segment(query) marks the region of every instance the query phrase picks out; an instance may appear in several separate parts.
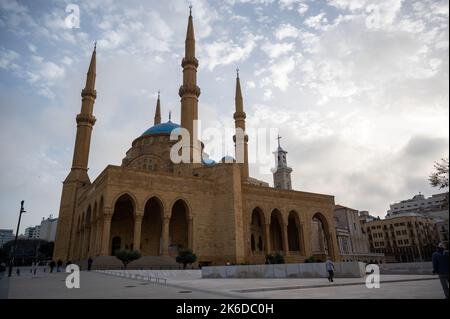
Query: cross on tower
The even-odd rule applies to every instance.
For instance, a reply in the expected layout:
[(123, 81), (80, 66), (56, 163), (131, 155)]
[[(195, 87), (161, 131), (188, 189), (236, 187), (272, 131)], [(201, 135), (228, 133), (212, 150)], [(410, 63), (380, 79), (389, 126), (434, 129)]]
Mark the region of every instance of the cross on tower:
[(280, 149), (280, 139), (282, 138), (278, 133), (278, 135), (276, 139), (278, 140), (278, 146)]

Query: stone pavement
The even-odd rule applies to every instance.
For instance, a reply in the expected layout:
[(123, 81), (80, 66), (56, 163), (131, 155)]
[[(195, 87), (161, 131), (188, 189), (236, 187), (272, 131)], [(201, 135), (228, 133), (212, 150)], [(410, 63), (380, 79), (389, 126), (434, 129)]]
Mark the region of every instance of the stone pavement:
[[(436, 277), (428, 275), (382, 275), (380, 289), (368, 289), (365, 285), (365, 278), (337, 278), (334, 283), (329, 283), (326, 279), (320, 278), (296, 279), (201, 279), (195, 271), (172, 273), (166, 273), (151, 271), (118, 271), (115, 275), (97, 272), (89, 272), (81, 271), (81, 289), (67, 289), (65, 285), (66, 273), (41, 273), (34, 277), (30, 274), (24, 274), (19, 277), (14, 276), (10, 278), (4, 277), (0, 279), (0, 298), (147, 298), (164, 299), (203, 298), (207, 299), (214, 298), (274, 298), (278, 299), (299, 298), (319, 298), (358, 299), (385, 298), (389, 299), (420, 298), (442, 299), (444, 297), (439, 281)], [(122, 277), (133, 273), (150, 276), (166, 276), (167, 284), (156, 284), (143, 276), (136, 279)], [(117, 273), (121, 273), (121, 278)]]

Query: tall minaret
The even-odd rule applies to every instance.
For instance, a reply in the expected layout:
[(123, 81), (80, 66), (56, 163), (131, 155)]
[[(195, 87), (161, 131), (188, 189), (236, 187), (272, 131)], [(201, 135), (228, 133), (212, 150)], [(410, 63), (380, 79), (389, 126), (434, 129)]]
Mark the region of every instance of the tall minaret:
[(81, 179), (89, 183), (89, 178), (87, 174), (88, 166), (88, 162), (92, 130), (96, 120), (93, 114), (93, 108), (96, 97), (95, 83), (96, 75), (96, 45), (92, 54), (87, 76), (85, 88), (81, 92), (82, 99), (81, 112), (76, 116), (77, 128), (71, 175), (69, 174), (70, 179), (76, 178), (77, 179), (81, 178)]
[(161, 122), (161, 115), (160, 98), (160, 93), (158, 90), (158, 96), (156, 108), (155, 112), (154, 121), (154, 125), (160, 124)]
[(74, 222), (74, 216), (77, 198), (79, 189), (91, 183), (87, 173), (88, 167), (88, 162), (91, 138), (92, 130), (96, 120), (93, 114), (93, 108), (96, 97), (95, 83), (96, 73), (96, 47), (94, 47), (90, 63), (85, 87), (81, 93), (82, 98), (81, 111), (76, 117), (77, 129), (72, 166), (71, 170), (63, 184), (58, 221), (57, 231), (54, 250), (54, 261), (59, 259), (66, 261), (71, 258), (70, 254), (71, 250)]
[(291, 190), (292, 188), (291, 180), (291, 176), (292, 168), (288, 167), (286, 157), (287, 152), (280, 147), (280, 141), (281, 137), (278, 135), (278, 146), (277, 150), (273, 154), (275, 155), (275, 159), (276, 167), (273, 169), (274, 185), (275, 188)]
[(179, 95), (181, 98), (181, 127), (185, 128), (190, 133), (190, 139), (191, 158), (192, 160), (193, 150), (198, 148), (197, 126), (196, 128), (194, 121), (198, 120), (198, 98), (200, 95), (200, 89), (197, 85), (197, 73), (198, 61), (195, 56), (195, 40), (192, 13), (192, 6), (190, 6), (190, 13), (188, 23), (185, 45), (185, 56), (182, 61), (183, 73), (183, 84), (179, 90)]
[(236, 160), (241, 166), (241, 172), (242, 180), (245, 181), (249, 178), (248, 153), (248, 135), (245, 133), (246, 129), (245, 121), (246, 117), (243, 106), (243, 100), (240, 82), (239, 73), (239, 69), (237, 69), (236, 87), (235, 100), (235, 111), (234, 115), (236, 131), (240, 130), (240, 135), (236, 138), (237, 134), (234, 135), (233, 138), (235, 145), (235, 156)]

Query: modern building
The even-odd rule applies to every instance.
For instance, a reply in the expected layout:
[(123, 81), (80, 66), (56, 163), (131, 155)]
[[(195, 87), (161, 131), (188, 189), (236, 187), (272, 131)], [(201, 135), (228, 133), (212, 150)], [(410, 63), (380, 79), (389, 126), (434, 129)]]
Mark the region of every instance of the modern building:
[(385, 254), (386, 258), (386, 262), (408, 262), (431, 261), (431, 256), (440, 240), (437, 226), (435, 222), (432, 218), (424, 217), (416, 213), (405, 213), (398, 214), (382, 219), (370, 221), (363, 224), (363, 228), (369, 236), (370, 251)]
[(370, 221), (379, 220), (380, 218), (381, 217), (370, 215), (371, 214), (367, 211), (359, 211), (359, 218), (361, 223), (370, 222)]
[(0, 229), (0, 248), (3, 247), (4, 244), (12, 240), (14, 240), (15, 236), (13, 233), (13, 230), (7, 229)]
[(39, 239), (45, 240), (46, 241), (51, 242), (55, 241), (58, 220), (57, 218), (53, 218), (51, 214), (48, 218), (43, 218), (40, 225)]
[(48, 218), (42, 218), (41, 224), (31, 227), (27, 227), (22, 238), (29, 239), (39, 239), (51, 242), (55, 241), (58, 219), (53, 218), (51, 214)]
[(359, 214), (357, 210), (340, 205), (336, 205), (334, 211), (335, 223), (337, 240), (342, 262), (343, 261), (358, 261), (372, 263), (380, 263), (384, 262), (384, 254), (371, 252), (369, 242), (368, 236), (364, 229), (363, 229)]
[[(197, 254), (199, 265), (217, 265), (229, 263), (264, 264), (267, 254), (277, 252), (283, 254), (286, 262), (302, 262), (312, 255), (323, 260), (328, 256), (339, 261), (339, 253), (336, 241), (334, 221), (334, 196), (293, 190), (287, 175), (280, 177), (286, 187), (268, 187), (266, 183), (250, 177), (248, 167), (248, 137), (245, 133), (246, 118), (239, 73), (236, 80), (234, 122), (236, 130), (235, 141), (235, 157), (244, 159), (215, 162), (203, 158), (203, 143), (198, 139), (197, 132), (198, 108), (200, 89), (197, 84), (197, 69), (199, 62), (196, 57), (193, 18), (190, 13), (187, 28), (184, 57), (181, 64), (183, 71), (183, 82), (178, 92), (181, 99), (180, 125), (170, 120), (161, 124), (161, 103), (158, 97), (153, 124), (133, 141), (120, 166), (109, 165), (92, 182), (87, 174), (91, 135), (96, 119), (93, 115), (94, 105), (97, 95), (95, 88), (96, 74), (96, 48), (92, 54), (85, 87), (82, 91), (81, 112), (76, 116), (77, 130), (71, 170), (63, 184), (54, 254), (54, 259), (69, 260), (85, 260), (88, 256), (97, 257), (104, 261), (116, 259), (112, 256), (117, 249), (132, 249), (141, 251), (141, 262), (159, 259), (173, 259), (180, 249), (190, 248)], [(187, 161), (177, 162), (172, 160), (171, 151), (178, 145), (178, 140), (170, 140), (171, 132), (177, 133), (188, 132), (187, 142), (174, 154), (187, 155)]]
[(24, 238), (27, 239), (39, 239), (40, 237), (40, 225), (35, 225), (37, 226), (31, 226), (26, 228), (24, 232)]
[(448, 193), (442, 193), (433, 195), (427, 198), (422, 194), (420, 193), (412, 197), (411, 199), (403, 200), (397, 203), (391, 204), (389, 209), (387, 213), (387, 217), (396, 215), (404, 213), (415, 213), (420, 214), (424, 216), (435, 218), (440, 218), (445, 220), (449, 220), (448, 197)]

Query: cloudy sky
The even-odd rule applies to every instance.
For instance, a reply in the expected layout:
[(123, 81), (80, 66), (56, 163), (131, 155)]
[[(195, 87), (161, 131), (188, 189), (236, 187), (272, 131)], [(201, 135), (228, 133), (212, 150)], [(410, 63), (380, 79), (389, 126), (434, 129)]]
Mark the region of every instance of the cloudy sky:
[[(293, 169), (292, 180), (294, 189), (335, 195), (337, 203), (383, 216), (392, 202), (408, 198), (420, 191), (428, 196), (439, 191), (429, 187), (427, 177), (433, 170), (433, 162), (449, 154), (448, 31), (449, 6), (447, 0), (224, 0), (220, 1), (192, 0), (199, 63), (198, 80), (201, 90), (199, 113), (204, 126), (233, 126), (235, 69), (240, 68), (248, 127), (257, 128), (277, 128), (282, 136), (282, 145), (288, 152), (288, 163)], [(179, 122), (179, 105), (178, 89), (182, 79), (180, 62), (183, 54), (189, 2), (184, 0), (150, 1), (117, 1), (107, 0), (85, 1), (28, 1), (0, 0), (0, 228), (15, 228), (20, 200), (25, 199), (28, 212), (23, 218), (23, 228), (37, 223), (45, 216), (58, 214), (62, 182), (70, 170), (76, 128), (75, 117), (80, 109), (80, 92), (83, 87), (93, 43), (97, 39), (97, 99), (94, 111), (97, 121), (93, 131), (89, 173), (92, 180), (109, 164), (119, 165), (132, 141), (152, 125), (157, 91), (161, 89), (163, 121), (167, 120), (169, 110), (173, 111), (173, 120)], [(80, 14), (79, 28), (68, 28), (66, 6), (71, 3), (78, 5)], [(251, 166), (251, 175), (272, 183), (272, 174), (257, 164)], [(250, 134), (250, 144), (257, 138)]]

